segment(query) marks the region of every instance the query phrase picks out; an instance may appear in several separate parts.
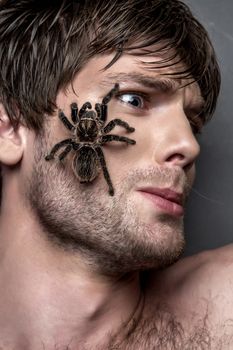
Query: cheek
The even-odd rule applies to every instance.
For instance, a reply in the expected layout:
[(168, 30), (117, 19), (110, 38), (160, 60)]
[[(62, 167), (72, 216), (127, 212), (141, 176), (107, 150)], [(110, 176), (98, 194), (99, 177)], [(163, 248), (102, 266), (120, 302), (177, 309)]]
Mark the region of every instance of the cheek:
[[(129, 132), (124, 128), (120, 126), (115, 126), (115, 128), (108, 134), (112, 134), (128, 138), (128, 139), (136, 141), (136, 144), (128, 144), (124, 142), (115, 141), (106, 143), (102, 147), (105, 156), (106, 162), (109, 167), (109, 170), (113, 170), (113, 175), (115, 171), (119, 172), (124, 171), (130, 167), (136, 161), (137, 157), (136, 155), (138, 147), (137, 140), (137, 131)], [(126, 121), (129, 125), (134, 127), (135, 126), (125, 118), (119, 118), (120, 119)], [(114, 115), (117, 119), (119, 115)]]
[(115, 179), (119, 181), (121, 179), (123, 180), (129, 171), (136, 168), (141, 167), (146, 164), (150, 164), (151, 154), (151, 146), (146, 137), (136, 130), (132, 133), (123, 133), (121, 129), (116, 128), (116, 132), (114, 129), (114, 134), (128, 137), (136, 141), (136, 145), (127, 145), (123, 143), (119, 142), (112, 142), (104, 145), (102, 149), (103, 149), (104, 154), (108, 170), (113, 181)]
[(132, 167), (135, 162), (135, 157), (133, 147), (134, 149), (135, 145), (128, 145), (128, 146), (120, 144), (114, 143), (116, 144), (106, 145), (103, 147), (103, 151), (105, 156), (106, 162), (108, 169), (111, 174), (111, 176), (116, 178), (117, 177), (125, 173)]

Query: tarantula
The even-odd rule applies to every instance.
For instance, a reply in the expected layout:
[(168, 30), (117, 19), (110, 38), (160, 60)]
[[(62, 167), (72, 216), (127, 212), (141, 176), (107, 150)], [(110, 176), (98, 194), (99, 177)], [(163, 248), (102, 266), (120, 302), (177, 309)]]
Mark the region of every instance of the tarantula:
[(109, 187), (109, 193), (112, 197), (114, 194), (114, 190), (106, 164), (105, 158), (101, 148), (105, 143), (113, 141), (126, 142), (124, 143), (134, 145), (136, 141), (123, 136), (108, 134), (116, 125), (124, 127), (127, 131), (131, 133), (135, 131), (134, 127), (130, 127), (128, 123), (120, 119), (113, 119), (104, 127), (107, 117), (107, 105), (113, 96), (117, 94), (119, 90), (119, 84), (115, 84), (114, 88), (110, 90), (108, 94), (102, 99), (102, 103), (96, 103), (94, 111), (90, 102), (85, 102), (79, 111), (76, 103), (71, 103), (71, 117), (73, 124), (72, 124), (65, 115), (61, 109), (59, 112), (59, 118), (68, 130), (72, 132), (72, 137), (64, 140), (54, 145), (50, 152), (45, 158), (47, 161), (52, 160), (59, 149), (65, 147), (58, 157), (61, 162), (66, 157), (71, 150), (75, 151), (72, 163), (72, 168), (75, 174), (81, 183), (91, 182), (96, 178), (102, 169), (105, 179)]

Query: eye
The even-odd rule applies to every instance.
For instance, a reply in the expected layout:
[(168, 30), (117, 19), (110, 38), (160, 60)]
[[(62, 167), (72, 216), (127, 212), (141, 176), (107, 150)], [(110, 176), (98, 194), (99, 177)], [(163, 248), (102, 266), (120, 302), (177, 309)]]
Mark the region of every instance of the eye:
[(135, 108), (139, 108), (140, 109), (145, 108), (145, 97), (144, 95), (140, 95), (135, 93), (122, 93), (118, 95), (118, 99), (122, 102), (131, 106)]

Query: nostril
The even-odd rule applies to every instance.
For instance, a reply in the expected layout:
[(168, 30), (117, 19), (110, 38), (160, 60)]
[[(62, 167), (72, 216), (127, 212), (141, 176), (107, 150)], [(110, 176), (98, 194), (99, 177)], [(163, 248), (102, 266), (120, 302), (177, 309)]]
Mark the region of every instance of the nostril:
[(185, 157), (184, 156), (184, 155), (177, 153), (175, 154), (173, 154), (167, 158), (166, 162), (171, 162), (173, 163), (183, 161)]

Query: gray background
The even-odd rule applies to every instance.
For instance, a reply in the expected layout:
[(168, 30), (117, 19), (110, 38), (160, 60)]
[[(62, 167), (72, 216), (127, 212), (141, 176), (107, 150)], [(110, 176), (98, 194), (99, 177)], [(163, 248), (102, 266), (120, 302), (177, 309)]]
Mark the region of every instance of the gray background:
[(186, 0), (192, 11), (206, 28), (210, 36), (215, 47), (222, 74), (222, 87), (217, 109), (212, 120), (204, 129), (202, 134), (199, 139), (201, 147), (201, 154), (197, 162), (197, 176), (187, 209), (185, 225), (186, 230), (187, 246), (185, 255), (190, 255), (199, 251), (213, 248), (233, 242), (233, 136), (233, 111), (232, 107), (233, 99), (233, 27), (233, 0)]

